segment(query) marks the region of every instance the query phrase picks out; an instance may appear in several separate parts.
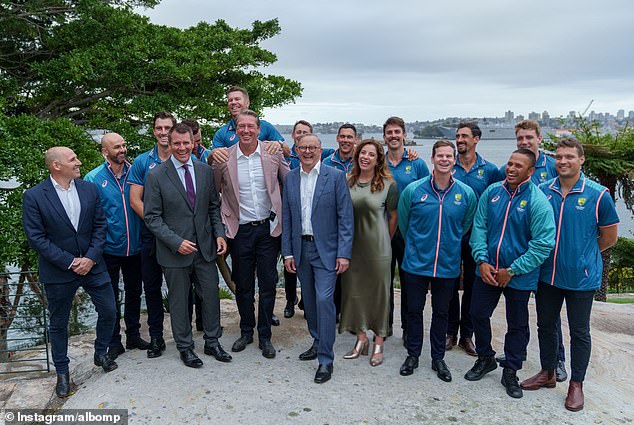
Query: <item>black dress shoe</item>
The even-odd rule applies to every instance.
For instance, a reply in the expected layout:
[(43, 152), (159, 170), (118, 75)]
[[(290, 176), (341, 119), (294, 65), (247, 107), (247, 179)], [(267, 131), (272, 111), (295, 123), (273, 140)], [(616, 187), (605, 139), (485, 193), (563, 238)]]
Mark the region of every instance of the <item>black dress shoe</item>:
[(204, 354), (213, 356), (217, 360), (221, 362), (231, 362), (232, 356), (224, 350), (220, 344), (213, 346), (205, 344), (204, 349)]
[(232, 346), (231, 351), (234, 352), (239, 352), (244, 350), (249, 343), (250, 345), (253, 341), (253, 337), (251, 336), (249, 336), (243, 335), (235, 341)]
[(411, 356), (408, 355), (406, 359), (400, 369), (400, 375), (405, 376), (413, 375), (414, 369), (418, 368), (419, 364), (419, 361), (417, 357)]
[(150, 342), (144, 340), (140, 337), (135, 337), (137, 338), (128, 338), (126, 341), (126, 347), (127, 349), (131, 349), (148, 350), (151, 346)]
[(280, 326), (280, 321), (278, 317), (274, 314), (273, 313), (271, 320), (271, 325), (274, 326)]
[(320, 364), (315, 375), (314, 382), (319, 384), (324, 383), (331, 379), (331, 377), (333, 370), (333, 364), (325, 365)]
[(105, 354), (99, 355), (95, 354), (94, 357), (94, 362), (95, 366), (101, 366), (105, 372), (110, 372), (114, 370), (118, 367), (117, 363), (107, 355)]
[(200, 368), (204, 365), (201, 359), (196, 355), (192, 349), (186, 349), (188, 350), (181, 351), (180, 354), (181, 359), (187, 367), (196, 368)]
[(557, 383), (558, 382), (563, 382), (567, 380), (568, 376), (565, 366), (565, 362), (559, 360), (555, 369), (555, 374)]
[(502, 385), (506, 388), (506, 391), (509, 396), (513, 398), (522, 398), (523, 392), (520, 386), (515, 370), (505, 367), (503, 370), (501, 381)]
[(284, 317), (287, 318), (291, 318), (294, 316), (295, 312), (294, 307), (294, 303), (288, 302), (284, 310)]
[(262, 351), (262, 353), (263, 357), (268, 358), (275, 358), (276, 355), (276, 351), (270, 340), (263, 340), (259, 342), (259, 347)]
[(147, 350), (147, 358), (156, 358), (161, 356), (163, 351), (167, 348), (164, 340), (161, 336), (157, 338), (151, 338), (150, 346)]
[(61, 398), (64, 398), (69, 396), (71, 389), (69, 372), (62, 374), (57, 374), (57, 381), (55, 389), (56, 395)]
[(483, 376), (497, 368), (497, 363), (493, 356), (479, 356), (474, 365), (465, 375), (465, 379), (471, 381), (475, 381), (480, 380)]
[(439, 378), (443, 381), (448, 382), (452, 382), (452, 376), (444, 360), (432, 360), (432, 370), (436, 371)]
[(115, 360), (117, 359), (119, 355), (123, 354), (125, 351), (125, 349), (122, 344), (119, 344), (119, 345), (111, 347), (108, 348), (107, 355), (110, 359)]
[(317, 358), (317, 348), (314, 344), (306, 351), (300, 354), (299, 357), (300, 360), (305, 361), (313, 360)]

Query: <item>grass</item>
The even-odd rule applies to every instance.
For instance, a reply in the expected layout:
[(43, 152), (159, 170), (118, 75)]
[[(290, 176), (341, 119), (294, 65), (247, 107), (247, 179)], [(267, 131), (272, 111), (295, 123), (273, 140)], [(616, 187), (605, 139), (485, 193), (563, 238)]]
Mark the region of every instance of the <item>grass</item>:
[(607, 302), (611, 303), (622, 304), (634, 304), (634, 298), (620, 297), (608, 297)]

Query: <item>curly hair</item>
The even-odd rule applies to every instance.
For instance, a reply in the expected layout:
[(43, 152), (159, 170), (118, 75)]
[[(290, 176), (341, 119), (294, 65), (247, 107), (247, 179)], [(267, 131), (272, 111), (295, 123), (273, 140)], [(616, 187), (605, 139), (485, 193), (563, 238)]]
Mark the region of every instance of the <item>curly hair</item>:
[(388, 167), (383, 147), (379, 142), (374, 139), (364, 139), (355, 147), (355, 151), (353, 159), (353, 166), (348, 181), (349, 187), (355, 186), (358, 182), (360, 176), (361, 170), (359, 163), (359, 154), (366, 145), (371, 145), (375, 147), (377, 154), (377, 161), (374, 170), (374, 175), (371, 182), (371, 192), (379, 191), (383, 190), (386, 181), (394, 181)]

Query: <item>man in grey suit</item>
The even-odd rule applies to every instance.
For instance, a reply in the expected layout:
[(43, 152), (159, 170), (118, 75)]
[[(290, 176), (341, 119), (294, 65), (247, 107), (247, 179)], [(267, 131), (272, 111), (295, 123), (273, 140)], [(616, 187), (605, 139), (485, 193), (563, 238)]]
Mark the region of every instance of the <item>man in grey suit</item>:
[(183, 363), (188, 367), (199, 368), (204, 364), (193, 351), (194, 345), (188, 311), (188, 303), (192, 279), (198, 296), (202, 299), (204, 339), (204, 352), (223, 362), (231, 362), (231, 356), (223, 350), (218, 339), (220, 335), (220, 312), (218, 292), (218, 277), (215, 261), (216, 255), (225, 253), (227, 247), (224, 228), (220, 214), (220, 203), (214, 186), (212, 168), (199, 161), (192, 161), (193, 137), (190, 127), (180, 122), (169, 131), (169, 143), (172, 154), (170, 158), (148, 174), (144, 194), (144, 219), (148, 229), (155, 235), (157, 259), (163, 269), (167, 284), (172, 332)]
[(337, 276), (347, 270), (351, 256), (354, 227), (352, 202), (344, 173), (337, 169), (321, 164), (321, 142), (317, 135), (309, 134), (300, 137), (295, 146), (302, 166), (287, 173), (283, 190), (283, 215), (282, 250), (286, 271), (299, 274), (306, 317), (310, 333), (314, 340), (312, 347), (299, 356), (300, 360), (311, 360), (317, 358), (320, 363), (313, 382), (322, 383), (330, 380), (333, 369), (336, 314), (333, 296)]

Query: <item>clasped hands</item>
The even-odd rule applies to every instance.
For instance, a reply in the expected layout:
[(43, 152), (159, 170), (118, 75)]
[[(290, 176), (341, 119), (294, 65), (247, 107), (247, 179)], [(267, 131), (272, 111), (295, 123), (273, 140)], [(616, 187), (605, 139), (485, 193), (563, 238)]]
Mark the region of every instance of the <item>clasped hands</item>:
[(81, 276), (87, 275), (95, 264), (93, 260), (87, 257), (75, 257), (71, 266), (71, 270), (77, 274)]
[(506, 287), (512, 278), (508, 273), (506, 268), (497, 269), (492, 265), (483, 261), (479, 266), (480, 274), (483, 281), (484, 282), (489, 285), (503, 288)]
[[(188, 240), (183, 240), (177, 252), (183, 255), (188, 255), (198, 251), (195, 243)], [(219, 255), (224, 255), (227, 251), (227, 244), (226, 240), (222, 237), (217, 237), (216, 240), (217, 249), (216, 254)]]
[[(348, 269), (350, 260), (346, 258), (336, 258), (336, 265), (335, 269), (338, 274), (342, 274)], [(294, 259), (295, 258), (291, 257), (284, 260), (284, 265), (287, 272), (292, 273), (296, 273), (296, 268)]]

